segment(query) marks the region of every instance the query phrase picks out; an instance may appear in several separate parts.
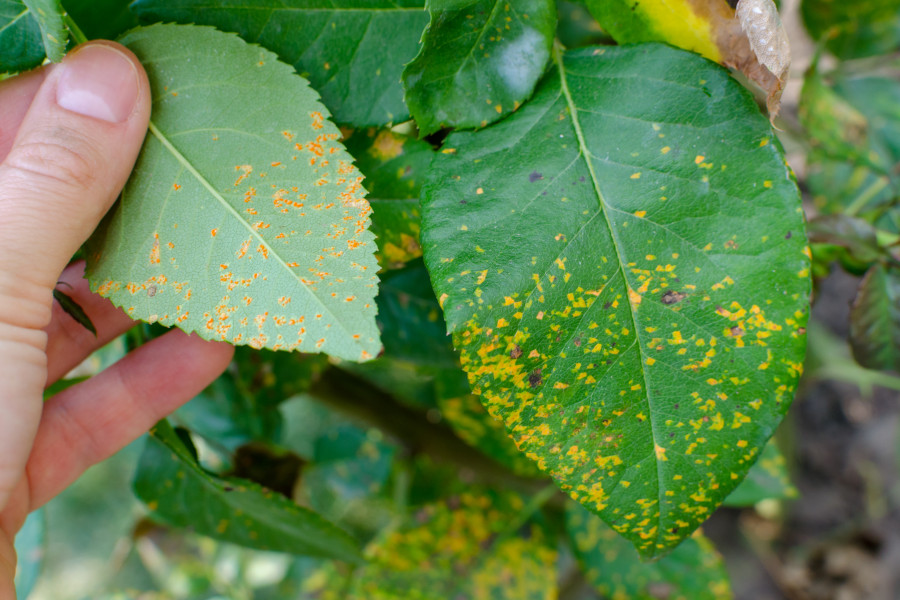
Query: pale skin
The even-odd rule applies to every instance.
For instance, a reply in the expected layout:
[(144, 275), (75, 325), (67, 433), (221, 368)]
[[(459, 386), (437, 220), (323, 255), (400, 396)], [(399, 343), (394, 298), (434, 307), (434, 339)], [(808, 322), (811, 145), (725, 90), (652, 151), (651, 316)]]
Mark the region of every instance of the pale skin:
[[(28, 514), (55, 496), (91, 466), (115, 453), (202, 389), (225, 369), (234, 350), (226, 344), (207, 342), (175, 330), (139, 348), (102, 373), (43, 402), (42, 391), (102, 345), (129, 329), (134, 322), (108, 301), (90, 293), (81, 264), (67, 264), (112, 205), (132, 169), (147, 128), (150, 111), (150, 87), (142, 67), (129, 51), (111, 42), (93, 42), (76, 48), (60, 65), (47, 66), (0, 83), (0, 600), (14, 600), (15, 554), (13, 540)], [(98, 330), (97, 338), (72, 319), (53, 301), (52, 291), (60, 280), (72, 286), (61, 288), (85, 309)]]

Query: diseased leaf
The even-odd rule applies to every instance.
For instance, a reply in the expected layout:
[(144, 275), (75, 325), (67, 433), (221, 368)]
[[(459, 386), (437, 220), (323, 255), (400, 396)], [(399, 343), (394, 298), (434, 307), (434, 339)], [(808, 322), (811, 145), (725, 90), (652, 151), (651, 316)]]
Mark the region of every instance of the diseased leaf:
[[(638, 2), (631, 0), (587, 0), (586, 5), (599, 22), (620, 44), (653, 41), (665, 42), (700, 54), (712, 60), (740, 71), (762, 88), (767, 94), (767, 103), (771, 119), (777, 114), (790, 60), (790, 49), (776, 10), (770, 0), (743, 0), (739, 2), (748, 12), (737, 15), (728, 0), (650, 0)], [(780, 73), (773, 73), (770, 68), (777, 68)], [(765, 35), (759, 36), (754, 33), (764, 31)], [(762, 38), (771, 43), (761, 44)]]
[(427, 135), (443, 127), (468, 128), (485, 126), (513, 112), (530, 96), (548, 61), (556, 24), (556, 12), (553, 0), (429, 0), (427, 7), (430, 13), (430, 22), (422, 38), (422, 47), (418, 55), (403, 71), (406, 102), (422, 134)]
[(337, 559), (355, 563), (361, 559), (355, 543), (348, 535), (313, 512), (247, 480), (216, 477), (203, 470), (197, 463), (189, 450), (168, 423), (162, 421), (152, 431), (140, 460), (134, 484), (135, 493), (147, 506), (154, 518), (173, 526), (187, 528), (203, 535), (252, 548)]
[(471, 394), (465, 373), (460, 368), (446, 370), (437, 375), (435, 383), (437, 402), (442, 418), (462, 440), (508, 468), (515, 474), (526, 477), (539, 477), (541, 473), (535, 464), (516, 448), (514, 441), (507, 432), (502, 422), (492, 417), (483, 406), (477, 397)]
[(380, 125), (407, 120), (409, 113), (404, 103), (400, 77), (403, 66), (417, 54), (420, 36), (428, 20), (422, 0), (237, 0), (137, 0), (132, 9), (143, 19), (212, 25), (221, 30), (236, 32), (249, 42), (258, 43), (274, 52), (308, 78), (338, 122), (359, 126)]
[(803, 0), (800, 6), (801, 14), (807, 30), (815, 40), (825, 40), (826, 47), (839, 58), (846, 59), (884, 54), (900, 47), (900, 0), (858, 0), (847, 2), (836, 0)]
[(861, 283), (850, 312), (850, 341), (854, 357), (861, 366), (876, 370), (900, 371), (900, 268), (890, 265), (875, 264), (869, 270)]
[(374, 320), (377, 279), (373, 235), (368, 230), (370, 210), (360, 183), (362, 177), (337, 139), (341, 136), (308, 84), (268, 51), (204, 26), (157, 25), (133, 30), (121, 40), (143, 61), (155, 93), (150, 133), (121, 199), (89, 241), (87, 272), (93, 289), (125, 309), (130, 316), (199, 333), (201, 337), (260, 348), (321, 352), (351, 360), (364, 360), (377, 355), (380, 345)]
[(379, 264), (384, 268), (397, 268), (422, 255), (420, 243), (421, 216), (418, 198), (421, 185), (434, 153), (429, 143), (387, 130), (370, 128), (366, 130), (358, 130), (344, 140), (347, 150), (355, 157), (357, 166), (365, 177), (365, 183), (369, 193), (368, 200), (373, 209), (372, 230), (377, 239)]
[(444, 502), (427, 505), (416, 511), (395, 530), (375, 540), (369, 547), (370, 562), (356, 571), (349, 582), (343, 583), (335, 569), (327, 569), (317, 577), (312, 577), (305, 592), (322, 600), (445, 600), (455, 598), (503, 600), (553, 600), (556, 596), (556, 551), (549, 537), (540, 526), (531, 523), (524, 526), (524, 537), (509, 530), (524, 505), (518, 496), (472, 491), (449, 498)]
[(34, 16), (22, 0), (0, 0), (0, 73), (14, 73), (27, 70), (40, 65), (46, 55), (44, 49), (40, 27)]
[(37, 21), (41, 34), (41, 38), (46, 56), (52, 62), (60, 62), (65, 54), (68, 39), (68, 31), (63, 19), (64, 10), (59, 0), (23, 0), (33, 18)]
[(519, 446), (571, 496), (605, 519), (649, 557), (670, 550), (706, 519), (742, 479), (789, 406), (802, 369), (809, 290), (809, 262), (799, 195), (778, 144), (748, 93), (723, 70), (694, 55), (658, 44), (583, 50), (556, 56), (558, 67), (543, 80), (531, 101), (513, 116), (481, 132), (452, 134), (435, 160), (423, 192), (423, 244), (427, 266), (472, 387), (494, 417), (503, 420)]
[(750, 470), (747, 476), (741, 483), (724, 501), (722, 505), (734, 507), (750, 506), (767, 499), (795, 498), (799, 493), (792, 484), (788, 475), (785, 460), (773, 437), (765, 446), (759, 459)]
[[(617, 600), (727, 600), (733, 598), (728, 576), (721, 558), (707, 538), (697, 531), (670, 554), (654, 562), (643, 562), (633, 548), (599, 519), (574, 503), (570, 503), (566, 515), (566, 525), (576, 555), (588, 581), (605, 597)], [(631, 518), (639, 518), (634, 512)]]

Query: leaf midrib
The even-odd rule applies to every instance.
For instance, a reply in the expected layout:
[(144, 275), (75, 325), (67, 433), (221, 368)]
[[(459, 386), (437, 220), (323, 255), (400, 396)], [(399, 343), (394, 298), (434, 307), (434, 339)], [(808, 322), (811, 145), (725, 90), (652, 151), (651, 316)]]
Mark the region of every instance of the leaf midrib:
[(344, 324), (315, 293), (310, 287), (299, 278), (295, 276), (293, 271), (275, 249), (255, 230), (249, 224), (175, 146), (171, 142), (151, 119), (148, 126), (149, 130), (181, 165), (192, 174), (199, 183), (239, 222), (243, 225), (248, 232), (262, 244), (299, 285), (300, 288), (305, 290), (317, 304), (347, 336), (354, 344), (361, 347), (361, 343), (353, 339), (351, 333)]
[[(626, 275), (626, 266), (619, 251), (618, 242), (614, 227), (607, 214), (607, 206), (599, 185), (599, 180), (597, 176), (578, 116), (578, 110), (569, 90), (559, 42), (556, 41), (553, 48), (553, 56), (559, 70), (561, 86), (569, 111), (578, 142), (580, 155), (584, 158), (598, 202), (610, 235), (623, 282), (627, 289), (629, 285)], [(657, 468), (657, 496), (658, 508), (657, 527), (663, 519), (664, 496), (662, 466), (661, 461), (655, 455), (655, 449), (658, 445), (658, 438), (654, 411), (652, 405), (646, 371), (644, 367), (644, 357), (639, 330), (633, 307), (629, 299), (628, 305), (637, 344), (637, 348), (640, 359), (641, 373), (648, 405), (648, 410), (651, 429), (651, 438), (653, 445), (650, 456), (655, 461)]]

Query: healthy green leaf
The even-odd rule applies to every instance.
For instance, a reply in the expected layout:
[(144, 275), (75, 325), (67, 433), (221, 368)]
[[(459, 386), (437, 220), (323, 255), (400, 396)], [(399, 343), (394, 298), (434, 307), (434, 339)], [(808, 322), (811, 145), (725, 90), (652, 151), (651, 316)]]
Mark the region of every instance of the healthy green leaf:
[(343, 141), (349, 153), (356, 158), (357, 166), (365, 177), (366, 187), (369, 191), (368, 200), (373, 209), (372, 230), (378, 241), (377, 257), (382, 268), (397, 268), (422, 255), (420, 243), (421, 216), (418, 199), (422, 181), (429, 166), (434, 153), (429, 143), (384, 129), (357, 130)]
[(844, 2), (837, 0), (804, 0), (801, 4), (801, 14), (807, 30), (814, 39), (820, 40), (824, 39), (826, 47), (839, 58), (848, 59), (887, 53), (900, 47), (900, 0), (858, 0), (851, 2)]
[(874, 264), (866, 274), (860, 286), (850, 311), (850, 340), (854, 358), (862, 366), (870, 369), (900, 371), (900, 268), (890, 265)]
[(556, 24), (556, 12), (553, 0), (430, 0), (427, 5), (430, 15), (430, 22), (422, 38), (422, 47), (418, 55), (403, 71), (406, 102), (422, 134), (427, 135), (443, 127), (469, 128), (485, 126), (513, 112), (531, 95), (548, 62)]
[(722, 69), (690, 53), (655, 44), (628, 47), (584, 49), (556, 57), (558, 67), (542, 81), (533, 99), (513, 116), (483, 131), (450, 135), (423, 188), (423, 243), (427, 265), (472, 387), (494, 417), (503, 420), (519, 446), (569, 494), (602, 517), (649, 557), (670, 550), (706, 519), (743, 478), (789, 406), (802, 369), (809, 290), (809, 264), (799, 194), (772, 131), (748, 93)]
[(90, 39), (114, 39), (130, 29), (138, 25), (137, 17), (129, 9), (132, 0), (64, 0), (64, 6), (66, 10), (82, 31)]
[(13, 73), (27, 70), (40, 65), (45, 57), (45, 53), (40, 26), (32, 13), (22, 0), (0, 0), (0, 73), (8, 72)]
[(63, 19), (64, 10), (59, 0), (22, 0), (36, 20), (40, 29), (42, 42), (46, 56), (52, 62), (60, 62), (64, 56), (68, 39), (68, 31)]
[(734, 507), (750, 506), (767, 499), (776, 499), (793, 498), (798, 495), (796, 488), (791, 484), (787, 471), (784, 458), (774, 438), (765, 446), (759, 459), (750, 470), (747, 476), (742, 482), (724, 501), (722, 505)]
[(172, 526), (188, 528), (200, 534), (252, 548), (339, 559), (354, 563), (361, 560), (355, 543), (348, 535), (313, 512), (246, 480), (216, 477), (203, 470), (194, 459), (191, 452), (168, 424), (163, 420), (152, 431), (139, 464), (134, 484), (135, 493), (147, 506), (155, 518)]
[(339, 595), (339, 590), (344, 589), (337, 573), (330, 569), (312, 580), (307, 592), (322, 600), (445, 600), (455, 598), (503, 600), (551, 600), (556, 597), (556, 551), (544, 529), (534, 524), (526, 524), (524, 537), (508, 530), (524, 506), (517, 496), (471, 491), (435, 504), (426, 505), (411, 515), (395, 530), (375, 540), (369, 549), (372, 560), (353, 574), (345, 595)]
[(157, 25), (134, 30), (121, 39), (143, 62), (155, 92), (150, 132), (121, 200), (88, 243), (88, 275), (94, 289), (136, 318), (176, 326), (205, 338), (261, 348), (322, 352), (350, 360), (363, 360), (377, 355), (380, 345), (374, 320), (377, 283), (374, 236), (368, 231), (370, 209), (360, 184), (362, 177), (337, 139), (340, 135), (309, 85), (268, 51), (206, 26)]
[(428, 19), (422, 0), (138, 0), (132, 8), (143, 19), (212, 25), (222, 30), (236, 32), (248, 41), (257, 43), (273, 51), (308, 78), (338, 122), (358, 126), (379, 125), (407, 120), (409, 112), (403, 102), (400, 78), (403, 66), (417, 54), (420, 37)]
[[(708, 540), (698, 530), (669, 555), (650, 563), (643, 562), (632, 547), (599, 519), (574, 503), (570, 503), (566, 515), (566, 526), (576, 554), (588, 581), (605, 597), (618, 600), (726, 600), (732, 598), (730, 583), (721, 558)], [(639, 518), (636, 513), (631, 513), (631, 518)]]

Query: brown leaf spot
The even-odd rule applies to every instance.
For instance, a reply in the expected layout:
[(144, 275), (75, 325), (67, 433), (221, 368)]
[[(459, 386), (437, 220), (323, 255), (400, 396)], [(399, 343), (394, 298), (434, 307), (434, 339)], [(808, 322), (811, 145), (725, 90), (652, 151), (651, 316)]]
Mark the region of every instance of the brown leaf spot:
[(686, 296), (685, 294), (671, 290), (668, 290), (661, 298), (661, 302), (666, 305), (671, 305), (676, 304), (684, 299)]
[(542, 377), (541, 372), (543, 371), (539, 368), (530, 374), (528, 378), (529, 384), (531, 388), (535, 388), (542, 384)]
[(510, 352), (510, 356), (512, 359), (516, 359), (522, 356), (523, 353), (521, 348), (519, 345), (515, 345), (515, 346)]

